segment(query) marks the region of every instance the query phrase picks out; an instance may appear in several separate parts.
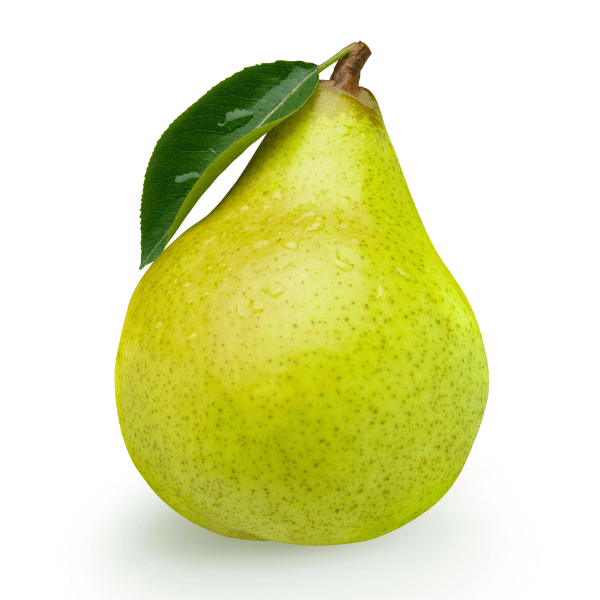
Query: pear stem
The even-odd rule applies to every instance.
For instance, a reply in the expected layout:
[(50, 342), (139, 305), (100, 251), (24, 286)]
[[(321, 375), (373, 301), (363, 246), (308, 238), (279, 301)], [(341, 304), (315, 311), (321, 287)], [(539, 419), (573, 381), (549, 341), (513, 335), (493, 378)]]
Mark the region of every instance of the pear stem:
[(371, 54), (369, 47), (364, 42), (358, 42), (353, 47), (349, 54), (339, 59), (335, 67), (330, 80), (334, 82), (334, 86), (353, 96), (358, 96), (360, 73), (362, 68)]

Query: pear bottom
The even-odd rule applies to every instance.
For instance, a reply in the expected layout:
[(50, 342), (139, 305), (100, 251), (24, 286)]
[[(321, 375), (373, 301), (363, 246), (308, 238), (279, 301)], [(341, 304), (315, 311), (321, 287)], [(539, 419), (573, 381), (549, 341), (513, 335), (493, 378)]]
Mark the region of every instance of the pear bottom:
[[(369, 534), (356, 536), (343, 540), (343, 536), (339, 541), (334, 542), (318, 540), (309, 541), (299, 541), (289, 542), (258, 537), (246, 531), (233, 529), (213, 520), (197, 517), (193, 518), (185, 517), (189, 520), (207, 530), (225, 537), (250, 541), (278, 541), (292, 545), (311, 545), (316, 546), (335, 545), (339, 545), (362, 542), (377, 538), (392, 532), (400, 528), (415, 519), (428, 509), (428, 508), (411, 517), (386, 526), (380, 531), (376, 531)], [(450, 488), (452, 483), (441, 495), (438, 501), (443, 497)]]
[(205, 529), (222, 536), (231, 538), (252, 541), (269, 541), (242, 530), (233, 529), (215, 521), (200, 519), (192, 522), (194, 522)]
[[(438, 502), (452, 486), (462, 469), (431, 488), (422, 488), (418, 497), (408, 498), (404, 503), (396, 497), (386, 504), (384, 498), (374, 499), (364, 498), (363, 486), (358, 486), (358, 493), (363, 496), (362, 500), (349, 493), (342, 494), (338, 491), (331, 495), (330, 501), (321, 502), (318, 509), (307, 510), (306, 506), (316, 504), (299, 488), (296, 497), (287, 499), (289, 506), (278, 507), (276, 503), (268, 506), (259, 501), (253, 505), (242, 492), (238, 499), (231, 493), (223, 505), (213, 501), (214, 509), (202, 508), (203, 504), (195, 494), (166, 488), (164, 484), (164, 478), (156, 478), (145, 471), (143, 461), (133, 460), (156, 494), (173, 509), (190, 521), (211, 532), (230, 538), (252, 541), (271, 541), (295, 545), (339, 545), (367, 541), (397, 530), (418, 517)], [(295, 514), (293, 506), (305, 507)], [(263, 490), (262, 502), (269, 499)], [(326, 486), (328, 477), (324, 475), (322, 483)], [(347, 509), (343, 512), (338, 508), (345, 505)], [(218, 498), (218, 493), (214, 493), (213, 498)], [(297, 518), (297, 525), (292, 519)]]

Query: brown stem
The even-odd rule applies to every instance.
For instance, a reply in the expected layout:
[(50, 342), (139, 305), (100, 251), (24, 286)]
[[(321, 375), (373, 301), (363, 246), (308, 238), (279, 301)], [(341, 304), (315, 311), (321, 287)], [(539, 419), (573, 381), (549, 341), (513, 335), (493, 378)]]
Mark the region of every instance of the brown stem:
[(364, 42), (358, 42), (347, 56), (340, 59), (337, 63), (331, 76), (330, 80), (334, 82), (334, 86), (353, 96), (357, 96), (359, 89), (360, 72), (362, 68), (371, 54), (369, 47)]

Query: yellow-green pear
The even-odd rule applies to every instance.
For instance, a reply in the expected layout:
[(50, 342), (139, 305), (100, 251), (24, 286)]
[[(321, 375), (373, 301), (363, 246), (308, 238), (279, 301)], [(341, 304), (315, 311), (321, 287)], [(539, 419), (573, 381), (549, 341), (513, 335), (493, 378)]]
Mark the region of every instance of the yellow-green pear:
[(481, 422), (488, 393), (487, 361), (479, 329), (469, 302), (432, 245), (414, 205), (375, 98), (367, 89), (345, 84), (339, 79), (320, 82), (310, 101), (266, 136), (238, 181), (214, 211), (171, 244), (144, 274), (130, 301), (118, 350), (115, 373), (118, 416), (127, 449), (137, 469), (157, 495), (184, 517), (213, 532), (235, 538), (309, 545), (343, 544), (368, 540), (395, 530), (430, 509), (449, 489), (463, 468)]

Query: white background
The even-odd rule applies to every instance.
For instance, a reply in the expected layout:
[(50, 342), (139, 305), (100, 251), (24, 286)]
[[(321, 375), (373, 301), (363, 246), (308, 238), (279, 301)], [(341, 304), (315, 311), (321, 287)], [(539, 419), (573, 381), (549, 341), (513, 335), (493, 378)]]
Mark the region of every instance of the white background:
[[(2, 545), (5, 551), (0, 593), (8, 598), (147, 599), (477, 599), (598, 598), (598, 488), (598, 244), (600, 188), (600, 15), (597, 1), (583, 1), (321, 2), (140, 2), (108, 0), (96, 3), (59, 1), (7, 3), (0, 16), (1, 72), (2, 258), (1, 285), (2, 377)], [(488, 352), (491, 389), (484, 421), (464, 471), (448, 494), (424, 516), (383, 538), (346, 546), (310, 547), (232, 540), (207, 532), (180, 517), (155, 496), (132, 465), (120, 435), (113, 392), (113, 362), (127, 305), (139, 277), (139, 203), (145, 169), (154, 144), (170, 122), (212, 86), (245, 66), (282, 59), (320, 62), (359, 38), (373, 49), (360, 82), (375, 93), (415, 201), (432, 240), (474, 307)], [(189, 217), (184, 228), (210, 211), (232, 185), (250, 156), (250, 150), (216, 182)]]

